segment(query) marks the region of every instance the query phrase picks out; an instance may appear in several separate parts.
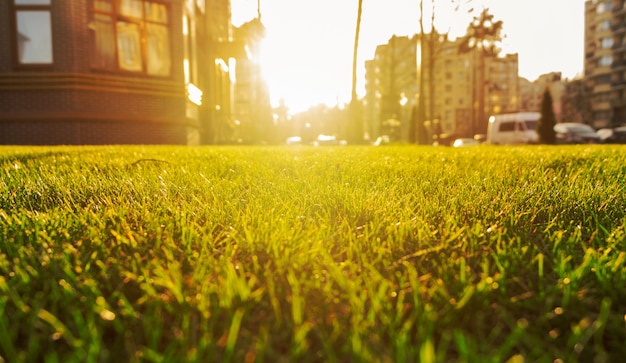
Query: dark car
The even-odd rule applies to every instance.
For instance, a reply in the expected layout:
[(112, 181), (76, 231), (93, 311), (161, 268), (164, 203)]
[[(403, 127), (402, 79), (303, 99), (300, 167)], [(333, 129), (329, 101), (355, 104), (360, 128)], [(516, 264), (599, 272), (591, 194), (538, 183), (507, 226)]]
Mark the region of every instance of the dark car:
[(597, 130), (597, 134), (599, 137), (601, 142), (606, 143), (619, 143), (621, 144), (626, 143), (626, 126), (620, 126), (622, 127), (610, 128), (605, 128)]
[(596, 143), (600, 143), (600, 138), (592, 127), (586, 124), (580, 123), (557, 123), (554, 127), (556, 134), (556, 140), (557, 144), (575, 144)]

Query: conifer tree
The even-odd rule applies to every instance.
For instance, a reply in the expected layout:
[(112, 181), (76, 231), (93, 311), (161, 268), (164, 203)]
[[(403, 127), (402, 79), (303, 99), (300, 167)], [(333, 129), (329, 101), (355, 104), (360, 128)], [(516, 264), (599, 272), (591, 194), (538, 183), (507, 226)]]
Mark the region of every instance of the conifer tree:
[(543, 95), (541, 110), (541, 115), (537, 127), (537, 131), (539, 138), (539, 142), (543, 144), (554, 144), (556, 140), (556, 134), (554, 130), (554, 127), (556, 123), (556, 119), (554, 114), (552, 97), (548, 88), (546, 88)]

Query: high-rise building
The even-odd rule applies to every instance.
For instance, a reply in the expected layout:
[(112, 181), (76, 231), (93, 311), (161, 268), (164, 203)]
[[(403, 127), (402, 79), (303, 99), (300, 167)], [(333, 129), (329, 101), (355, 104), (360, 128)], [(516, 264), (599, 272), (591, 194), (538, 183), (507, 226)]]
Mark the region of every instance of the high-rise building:
[[(438, 118), (443, 133), (448, 134), (471, 137), (477, 134), (486, 134), (489, 116), (495, 114), (518, 111), (521, 103), (518, 76), (518, 54), (506, 54), (495, 57), (486, 56), (484, 60), (484, 85), (483, 118), (479, 119), (477, 111), (481, 104), (478, 98), (481, 93), (479, 89), (479, 67), (480, 63), (478, 51), (471, 51), (467, 53), (459, 53), (460, 39), (452, 41), (447, 41), (443, 44), (439, 59), (435, 64), (435, 84), (437, 88), (435, 92), (426, 92), (427, 95), (434, 93), (435, 111), (433, 117)], [(430, 103), (430, 99), (426, 96), (426, 103)]]
[(613, 0), (613, 14), (612, 29), (614, 36), (612, 47), (613, 51), (612, 76), (611, 78), (613, 98), (612, 96), (612, 109), (613, 113), (610, 122), (610, 126), (618, 126), (626, 124), (626, 0)]
[(392, 36), (386, 44), (377, 46), (374, 58), (366, 63), (366, 82), (365, 111), (374, 112), (366, 117), (365, 132), (370, 138), (375, 138), (383, 134), (392, 133), (395, 139), (406, 141), (409, 120), (412, 107), (415, 103), (418, 85), (417, 80), (417, 37), (399, 36)]
[[(418, 35), (411, 37), (392, 37), (388, 43), (377, 47), (375, 58), (366, 62), (366, 84), (365, 109), (374, 114), (368, 116), (367, 123), (373, 125), (382, 125), (389, 119), (395, 117), (401, 122), (402, 140), (408, 140), (410, 116), (415, 118), (420, 99), (422, 103), (423, 125), (417, 125), (417, 132), (427, 134), (427, 141), (442, 135), (472, 137), (476, 134), (485, 134), (490, 114), (518, 111), (521, 106), (518, 75), (518, 54), (507, 54), (502, 56), (485, 58), (484, 99), (484, 119), (478, 121), (479, 93), (478, 76), (479, 56), (477, 50), (464, 53), (459, 52), (460, 39), (450, 41), (444, 36), (438, 36), (420, 44)], [(429, 60), (430, 49), (428, 44), (432, 44), (436, 47), (433, 58)], [(382, 126), (375, 130), (381, 133), (386, 132)]]
[(614, 46), (616, 37), (614, 22), (614, 9), (617, 3), (621, 3), (625, 1), (605, 0), (586, 0), (585, 5), (585, 43), (584, 76), (586, 88), (591, 99), (591, 119), (585, 121), (595, 128), (606, 127), (612, 123), (613, 115), (612, 105), (613, 81), (613, 73), (618, 74), (622, 68), (620, 64), (615, 57), (619, 52)]

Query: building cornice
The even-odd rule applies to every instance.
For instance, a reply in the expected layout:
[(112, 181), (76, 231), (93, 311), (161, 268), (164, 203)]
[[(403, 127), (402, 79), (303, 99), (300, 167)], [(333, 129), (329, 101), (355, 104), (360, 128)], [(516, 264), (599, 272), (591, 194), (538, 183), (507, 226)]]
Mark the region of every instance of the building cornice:
[(99, 92), (110, 92), (159, 96), (178, 98), (185, 97), (185, 91), (184, 84), (169, 80), (137, 78), (130, 78), (125, 76), (94, 74), (51, 72), (13, 72), (11, 73), (0, 73), (0, 91), (31, 91), (54, 90), (85, 90)]

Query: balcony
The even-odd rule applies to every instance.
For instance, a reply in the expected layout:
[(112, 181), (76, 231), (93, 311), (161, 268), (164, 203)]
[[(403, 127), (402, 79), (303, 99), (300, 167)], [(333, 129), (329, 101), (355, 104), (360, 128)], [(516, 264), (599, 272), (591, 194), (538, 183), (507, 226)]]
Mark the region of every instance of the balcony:
[(611, 107), (614, 108), (621, 108), (626, 106), (626, 97), (622, 96), (623, 97), (616, 96), (616, 98), (613, 98), (610, 102)]
[(611, 68), (611, 70), (614, 71), (618, 71), (626, 69), (626, 60), (616, 60), (612, 63)]
[(613, 92), (624, 91), (622, 90), (626, 89), (626, 83), (623, 83), (619, 85), (614, 85), (612, 86), (611, 91)]
[(624, 8), (615, 8), (612, 14), (617, 17), (618, 16), (620, 16), (626, 14), (626, 9)]
[(622, 52), (626, 50), (626, 38), (623, 38), (618, 41), (616, 41), (612, 47), (612, 50), (615, 52)]
[(624, 22), (620, 22), (620, 23), (612, 25), (611, 28), (612, 31), (614, 35), (620, 35), (626, 33), (626, 25)]
[(621, 6), (615, 6), (612, 11), (612, 14), (615, 16), (626, 14), (626, 3), (625, 3)]

